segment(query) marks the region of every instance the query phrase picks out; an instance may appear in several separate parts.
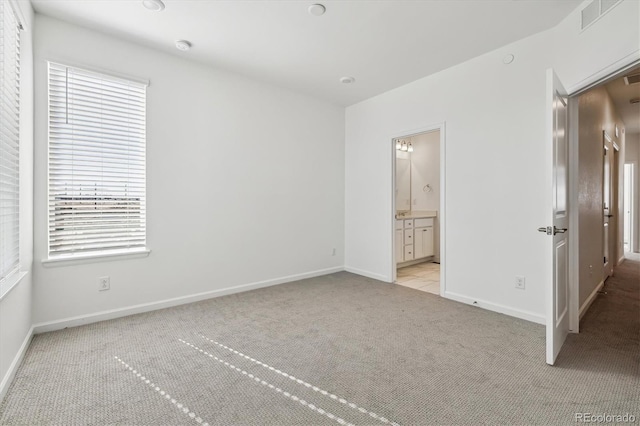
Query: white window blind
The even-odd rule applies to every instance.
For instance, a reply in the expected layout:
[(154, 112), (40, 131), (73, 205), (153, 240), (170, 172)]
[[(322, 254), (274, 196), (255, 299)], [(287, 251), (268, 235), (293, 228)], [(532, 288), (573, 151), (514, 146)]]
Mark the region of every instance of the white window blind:
[(146, 85), (94, 72), (50, 62), (49, 71), (49, 257), (80, 256), (102, 253), (136, 251), (146, 246), (146, 179), (145, 175), (146, 115)]
[(0, 284), (4, 283), (11, 276), (19, 270), (19, 134), (20, 92), (19, 78), (20, 74), (20, 25), (10, 4), (5, 1), (0, 1)]

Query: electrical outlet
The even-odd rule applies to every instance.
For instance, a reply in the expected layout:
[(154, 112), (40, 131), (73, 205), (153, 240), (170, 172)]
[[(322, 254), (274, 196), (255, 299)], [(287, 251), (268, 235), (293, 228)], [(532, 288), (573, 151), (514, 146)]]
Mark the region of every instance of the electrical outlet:
[(109, 275), (104, 277), (99, 277), (98, 280), (98, 290), (101, 291), (105, 291), (110, 289), (110, 279)]
[(516, 276), (515, 285), (516, 288), (519, 289), (525, 289), (525, 277), (523, 276)]
[(335, 256), (336, 254), (336, 248), (333, 248), (332, 251), (332, 256)]

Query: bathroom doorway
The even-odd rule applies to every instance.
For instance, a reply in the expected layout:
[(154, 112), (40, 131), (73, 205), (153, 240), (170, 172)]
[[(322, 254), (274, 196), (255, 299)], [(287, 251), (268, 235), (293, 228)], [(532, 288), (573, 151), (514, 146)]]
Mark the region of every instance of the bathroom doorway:
[(392, 143), (394, 163), (394, 203), (393, 216), (394, 230), (393, 258), (395, 266), (394, 284), (437, 295), (444, 295), (444, 207), (444, 124), (432, 127), (393, 138)]

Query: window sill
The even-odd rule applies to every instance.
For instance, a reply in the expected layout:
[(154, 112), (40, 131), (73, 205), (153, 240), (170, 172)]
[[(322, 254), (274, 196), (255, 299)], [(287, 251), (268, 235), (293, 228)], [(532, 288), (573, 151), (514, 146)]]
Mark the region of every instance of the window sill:
[(25, 271), (18, 271), (12, 275), (7, 279), (0, 284), (0, 301), (14, 288), (17, 286), (28, 273)]
[(40, 262), (46, 267), (67, 266), (73, 265), (120, 260), (125, 259), (143, 258), (149, 256), (151, 250), (145, 248), (135, 250), (111, 252), (103, 252), (71, 256), (59, 257), (55, 257), (44, 259)]

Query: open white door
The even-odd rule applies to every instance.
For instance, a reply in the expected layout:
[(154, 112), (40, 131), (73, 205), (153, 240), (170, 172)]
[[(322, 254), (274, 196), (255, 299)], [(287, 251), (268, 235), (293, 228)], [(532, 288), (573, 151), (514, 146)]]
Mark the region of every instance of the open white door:
[(568, 131), (567, 94), (553, 70), (549, 69), (547, 73), (547, 141), (551, 146), (550, 155), (548, 159), (551, 163), (552, 176), (551, 183), (552, 204), (550, 221), (551, 225), (538, 229), (547, 234), (548, 241), (547, 252), (547, 258), (551, 266), (546, 292), (546, 363), (553, 365), (569, 332), (569, 249), (568, 226), (569, 217), (568, 212)]

